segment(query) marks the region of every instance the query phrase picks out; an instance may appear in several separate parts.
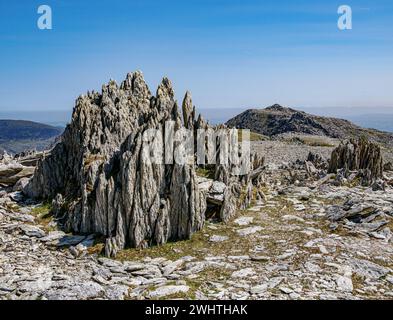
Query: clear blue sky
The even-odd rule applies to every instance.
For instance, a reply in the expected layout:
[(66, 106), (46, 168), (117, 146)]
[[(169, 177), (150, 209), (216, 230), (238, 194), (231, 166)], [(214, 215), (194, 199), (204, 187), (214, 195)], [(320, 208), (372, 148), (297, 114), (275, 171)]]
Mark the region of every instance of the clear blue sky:
[[(128, 0), (26, 0), (20, 1), (0, 0), (0, 110), (57, 110), (72, 109), (76, 96), (92, 89), (98, 89), (111, 78), (120, 82), (129, 71), (142, 70), (153, 93), (162, 76), (168, 76), (174, 84), (177, 97), (180, 101), (187, 88), (192, 92), (195, 104), (201, 108), (261, 107), (275, 103), (296, 107), (353, 106), (393, 106), (393, 0), (296, 0), (255, 1), (249, 0)], [(337, 28), (337, 8), (343, 4), (351, 5), (353, 12), (353, 30), (341, 31)], [(37, 9), (40, 4), (49, 4), (53, 11), (53, 30), (39, 30), (36, 25), (38, 17)]]

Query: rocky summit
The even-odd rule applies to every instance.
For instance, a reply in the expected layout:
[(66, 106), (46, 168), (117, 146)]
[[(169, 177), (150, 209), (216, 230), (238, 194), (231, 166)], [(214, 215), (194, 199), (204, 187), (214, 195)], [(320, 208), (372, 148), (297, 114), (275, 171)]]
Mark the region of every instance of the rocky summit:
[[(11, 156), (6, 153), (0, 157), (0, 299), (80, 300), (121, 299), (293, 299), (393, 299), (393, 159), (390, 145), (362, 135), (342, 139), (330, 136), (325, 125), (307, 120), (308, 115), (296, 116), (286, 125), (296, 111), (276, 106), (265, 112), (283, 114), (282, 127), (292, 130), (290, 134), (272, 134), (270, 123), (262, 126), (266, 135), (253, 131), (250, 136), (251, 144), (250, 171), (241, 175), (233, 174), (229, 164), (153, 163), (144, 160), (144, 135), (149, 129), (164, 128), (161, 139), (165, 138), (164, 121), (171, 120), (177, 128), (196, 132), (203, 128), (231, 139), (234, 131), (223, 125), (212, 127), (195, 111), (190, 92), (186, 93), (179, 110), (170, 81), (164, 77), (155, 94), (151, 94), (140, 72), (133, 72), (119, 85), (112, 81), (105, 85), (100, 93), (90, 92), (77, 98), (71, 122), (55, 147), (44, 152), (29, 152)], [(219, 158), (224, 152), (221, 145), (213, 154)], [(209, 152), (212, 148), (208, 141), (203, 140)], [(249, 123), (254, 130), (261, 123)], [(169, 156), (176, 152), (170, 148)]]
[(373, 141), (393, 146), (393, 134), (372, 129), (368, 129), (362, 128), (346, 120), (335, 118), (312, 115), (304, 112), (276, 104), (264, 109), (249, 109), (227, 121), (227, 126), (236, 127), (240, 129), (249, 129), (254, 132), (271, 137), (276, 137), (281, 135), (290, 133), (305, 134), (317, 136), (323, 136), (340, 139), (346, 139), (352, 137), (357, 137), (364, 136)]

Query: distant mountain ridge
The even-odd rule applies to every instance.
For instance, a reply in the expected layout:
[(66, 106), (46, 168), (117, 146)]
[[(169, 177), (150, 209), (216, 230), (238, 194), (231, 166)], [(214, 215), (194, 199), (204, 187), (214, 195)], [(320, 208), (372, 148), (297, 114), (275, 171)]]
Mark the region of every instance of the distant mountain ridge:
[(340, 139), (358, 136), (365, 136), (374, 141), (392, 146), (393, 144), (393, 134), (373, 129), (366, 129), (354, 124), (347, 120), (329, 117), (318, 116), (276, 104), (264, 109), (250, 109), (243, 112), (226, 122), (229, 127), (236, 127), (240, 129), (249, 129), (254, 132), (272, 137), (286, 133), (294, 133), (316, 135)]
[(63, 129), (35, 122), (22, 120), (7, 120), (0, 120), (0, 152), (4, 152), (4, 150), (10, 153), (18, 153), (20, 152), (34, 149), (39, 150), (43, 150), (49, 148), (54, 143), (56, 139), (63, 131)]

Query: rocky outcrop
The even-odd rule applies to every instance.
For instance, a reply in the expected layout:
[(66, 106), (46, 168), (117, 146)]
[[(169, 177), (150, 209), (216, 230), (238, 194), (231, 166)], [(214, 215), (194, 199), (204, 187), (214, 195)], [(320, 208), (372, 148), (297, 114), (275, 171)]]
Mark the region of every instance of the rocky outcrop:
[(239, 175), (233, 174), (233, 168), (229, 165), (218, 165), (216, 168), (215, 179), (224, 183), (227, 187), (223, 194), (223, 201), (219, 213), (219, 220), (227, 222), (234, 216), (238, 209), (244, 210), (251, 205), (253, 200), (262, 200), (264, 197), (261, 187), (263, 183), (263, 178), (264, 160), (263, 156), (256, 154), (252, 154), (250, 164), (249, 173), (245, 175)]
[(249, 109), (229, 120), (226, 124), (231, 127), (235, 127), (239, 129), (249, 129), (254, 132), (274, 138), (278, 138), (285, 134), (303, 134), (319, 136), (324, 136), (332, 138), (345, 139), (352, 137), (366, 136), (370, 141), (380, 143), (392, 147), (393, 145), (393, 134), (372, 129), (364, 129), (354, 124), (347, 120), (329, 117), (316, 116), (305, 112), (285, 107), (276, 104), (264, 109)]
[[(206, 228), (192, 240), (170, 245), (170, 251), (152, 247), (148, 252), (136, 250), (119, 253), (118, 261), (101, 257), (101, 243), (96, 243), (94, 234), (71, 235), (56, 229), (56, 219), (47, 214), (47, 208), (0, 187), (0, 300), (30, 299), (34, 300), (97, 299), (170, 299), (176, 297), (199, 299), (386, 299), (392, 296), (393, 235), (392, 231), (393, 211), (392, 172), (385, 171), (383, 180), (378, 179), (367, 189), (356, 182), (357, 170), (352, 170), (343, 187), (335, 181), (345, 170), (339, 169), (337, 173), (325, 174), (325, 161), (329, 156), (326, 151), (319, 158), (317, 149), (295, 144), (293, 150), (286, 145), (273, 163), (268, 148), (258, 154), (270, 156), (265, 165), (263, 157), (253, 157), (252, 170), (247, 175), (237, 176), (232, 173), (229, 166), (199, 166), (196, 179), (201, 202), (215, 210), (215, 218), (222, 219), (238, 212), (237, 206), (245, 208), (238, 217), (229, 224), (206, 222)], [(105, 219), (112, 218), (106, 211), (110, 208), (116, 212), (134, 212), (134, 200), (120, 207), (112, 207), (127, 191), (122, 183), (125, 172), (120, 166), (119, 159), (116, 171), (107, 174), (105, 190), (113, 190), (113, 195), (96, 191), (95, 195), (105, 195), (91, 200), (99, 203)], [(183, 194), (189, 194), (179, 181), (189, 181), (192, 186), (194, 168), (179, 170), (168, 164), (170, 186), (164, 185), (171, 198), (187, 199)], [(52, 210), (58, 218), (68, 219), (73, 212), (69, 209), (79, 200), (67, 194), (56, 193)], [(141, 162), (130, 156), (139, 152), (122, 144), (117, 152), (122, 159), (128, 153), (130, 166), (141, 168)], [(146, 182), (143, 187), (135, 181), (135, 189), (153, 190), (149, 183), (158, 182), (142, 178), (151, 175), (144, 169), (138, 173), (127, 172)], [(135, 215), (127, 221), (138, 221), (145, 228), (150, 227), (151, 212), (143, 208), (143, 219)], [(117, 234), (131, 233), (122, 231), (109, 237), (106, 254), (111, 255), (118, 245)], [(190, 209), (189, 219), (173, 210), (167, 219), (172, 222), (174, 218), (196, 221)], [(162, 229), (177, 232), (183, 223), (177, 220), (175, 225), (171, 222)], [(303, 156), (297, 161), (289, 161), (288, 153)], [(171, 211), (175, 200), (165, 201)], [(288, 178), (288, 169), (292, 171), (292, 183)], [(46, 155), (42, 162), (49, 161), (51, 155)], [(274, 140), (276, 150), (282, 143)], [(123, 209), (131, 203), (130, 211)], [(167, 199), (159, 192), (159, 198)], [(142, 227), (129, 223), (137, 229)], [(92, 219), (98, 216), (93, 212)], [(272, 141), (266, 141), (268, 147)]]
[(13, 157), (4, 152), (0, 160), (0, 185), (1, 185), (9, 189), (14, 189), (14, 191), (18, 191), (22, 189), (28, 182), (29, 178), (33, 176), (35, 168), (35, 165), (39, 158), (42, 153), (29, 153), (28, 155), (22, 154)]
[(192, 129), (194, 128), (195, 118), (195, 106), (193, 106), (190, 92), (187, 91), (184, 99), (182, 105), (183, 122), (185, 127), (188, 129)]
[(380, 147), (376, 144), (368, 141), (364, 138), (356, 140), (353, 139), (342, 142), (337, 148), (333, 150), (330, 161), (328, 171), (331, 173), (335, 173), (342, 168), (342, 172), (356, 171), (360, 171), (362, 177), (363, 183), (367, 185), (382, 177), (383, 173), (383, 161)]
[[(165, 78), (159, 86), (155, 97), (151, 94), (140, 72), (129, 73), (126, 79), (119, 87), (114, 80), (103, 86), (101, 93), (93, 92), (81, 96), (77, 99), (71, 122), (67, 127), (61, 139), (48, 156), (41, 160), (34, 176), (24, 191), (29, 197), (54, 200), (53, 206), (66, 231), (72, 231), (78, 233), (99, 233), (106, 237), (106, 256), (114, 256), (118, 250), (128, 246), (142, 248), (155, 244), (162, 244), (170, 240), (188, 239), (193, 232), (202, 228), (205, 219), (206, 199), (207, 194), (199, 188), (194, 164), (156, 164), (151, 162), (149, 156), (148, 142), (153, 143), (166, 140), (165, 121), (173, 121), (175, 131), (183, 126), (174, 97), (174, 92), (170, 81)], [(183, 117), (185, 127), (189, 129), (206, 128), (207, 124), (201, 116), (195, 119), (195, 108), (192, 103), (191, 95), (187, 92), (183, 102)], [(146, 135), (150, 129), (159, 129), (160, 134), (146, 141)], [(166, 152), (173, 156), (177, 146), (176, 142), (172, 149), (165, 144)], [(153, 150), (158, 153), (165, 150)]]
[(101, 94), (94, 92), (78, 98), (71, 123), (66, 129), (61, 142), (54, 149), (39, 165), (36, 174), (24, 191), (33, 198), (55, 198), (57, 194), (62, 194), (65, 201), (61, 211), (65, 213), (63, 223), (66, 230), (82, 233), (99, 233), (107, 237), (106, 255), (114, 255), (117, 250), (129, 245), (135, 247), (145, 247), (152, 244), (161, 244), (169, 240), (185, 239), (203, 226), (203, 200), (197, 188), (195, 169), (188, 165), (167, 165), (150, 163), (143, 153), (146, 142), (142, 135), (149, 129), (160, 129), (164, 134), (164, 121), (174, 121), (179, 128), (181, 124), (171, 83), (165, 78), (158, 88), (156, 96), (152, 96), (140, 73), (128, 74), (126, 79), (119, 87), (113, 80), (103, 87)]
[(25, 167), (21, 165), (17, 164), (12, 164), (5, 166), (1, 166), (0, 164), (0, 183), (7, 186), (12, 186), (16, 184), (20, 179), (24, 178), (28, 178), (32, 176), (34, 172), (35, 167)]
[(312, 163), (316, 169), (327, 169), (328, 164), (326, 160), (324, 159), (318, 154), (311, 152), (310, 151), (308, 155), (306, 161)]

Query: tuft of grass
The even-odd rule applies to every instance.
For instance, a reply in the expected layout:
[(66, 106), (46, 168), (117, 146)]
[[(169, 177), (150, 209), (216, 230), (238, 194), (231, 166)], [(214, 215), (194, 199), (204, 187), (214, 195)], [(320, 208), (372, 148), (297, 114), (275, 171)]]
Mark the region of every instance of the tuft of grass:
[(199, 252), (199, 250), (204, 248), (206, 241), (203, 230), (193, 234), (189, 240), (186, 240), (174, 242), (168, 242), (162, 245), (157, 245), (149, 247), (144, 249), (130, 248), (122, 250), (117, 254), (116, 259), (123, 261), (141, 260), (147, 257), (156, 258), (160, 257), (164, 257), (171, 260), (176, 260), (184, 256), (189, 255), (202, 257)]
[(95, 254), (99, 255), (103, 254), (104, 248), (105, 246), (103, 242), (99, 243), (96, 243), (92, 246), (88, 248), (87, 247), (87, 252), (91, 255), (95, 255)]
[(39, 224), (43, 226), (43, 227), (47, 232), (56, 230), (55, 229), (55, 228), (49, 225), (53, 220), (52, 209), (52, 207), (50, 203), (44, 203), (40, 205), (33, 208), (32, 209), (30, 213), (32, 215), (36, 218), (36, 220)]
[(356, 177), (356, 178), (352, 180), (352, 181), (345, 184), (344, 185), (349, 187), (350, 188), (351, 188), (361, 185), (361, 181), (360, 177)]
[(88, 155), (84, 160), (84, 165), (86, 169), (90, 167), (94, 162), (99, 162), (101, 163), (105, 161), (105, 157), (101, 155), (91, 154), (92, 155)]
[(94, 255), (94, 254), (101, 255), (104, 253), (105, 243), (105, 237), (101, 235), (96, 235), (94, 239), (94, 243), (93, 246), (89, 247), (87, 250), (89, 254)]
[(52, 208), (50, 203), (44, 203), (42, 204), (37, 206), (33, 208), (32, 207), (31, 214), (34, 216), (38, 218), (42, 218), (49, 214), (50, 214)]
[(203, 177), (211, 179), (214, 179), (215, 171), (213, 166), (205, 165), (207, 166), (202, 167), (198, 167), (196, 170), (197, 177), (198, 176)]

